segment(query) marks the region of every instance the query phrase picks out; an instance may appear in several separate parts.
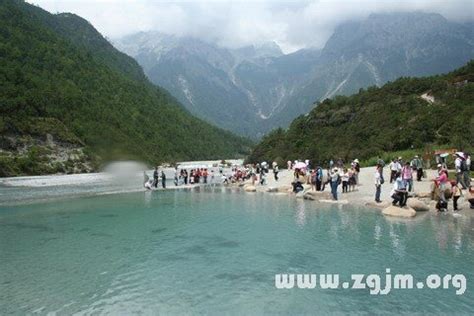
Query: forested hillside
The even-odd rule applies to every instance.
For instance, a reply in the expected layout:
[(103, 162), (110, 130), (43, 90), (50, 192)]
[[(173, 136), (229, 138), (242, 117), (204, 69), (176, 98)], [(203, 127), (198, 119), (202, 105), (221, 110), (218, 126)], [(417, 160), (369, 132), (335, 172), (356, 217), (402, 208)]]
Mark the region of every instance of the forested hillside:
[(465, 149), (474, 147), (474, 60), (450, 74), (423, 78), (402, 78), (378, 88), (361, 89), (357, 94), (350, 96), (338, 96), (332, 99), (327, 99), (316, 105), (312, 111), (295, 119), (287, 130), (279, 129), (275, 130), (262, 139), (247, 159), (251, 162), (281, 160), (310, 159), (314, 162), (322, 162), (341, 157), (346, 160), (356, 158), (365, 159), (384, 152), (403, 150), (413, 148), (422, 148), (428, 145), (451, 145), (459, 149)]
[[(153, 85), (146, 80), (140, 67), (129, 57), (117, 51), (87, 22), (76, 16), (67, 14), (54, 15), (21, 1), (4, 0), (0, 4), (0, 176), (11, 175), (62, 172), (86, 171), (95, 169), (98, 163), (107, 159), (120, 159), (135, 158), (151, 163), (184, 159), (203, 159), (233, 157), (244, 154), (249, 145), (247, 141), (230, 133), (212, 126), (192, 116), (185, 110), (165, 91)], [(75, 151), (55, 155), (63, 156), (58, 160), (52, 153), (57, 146)], [(88, 168), (71, 168), (78, 165), (73, 160), (85, 161)]]

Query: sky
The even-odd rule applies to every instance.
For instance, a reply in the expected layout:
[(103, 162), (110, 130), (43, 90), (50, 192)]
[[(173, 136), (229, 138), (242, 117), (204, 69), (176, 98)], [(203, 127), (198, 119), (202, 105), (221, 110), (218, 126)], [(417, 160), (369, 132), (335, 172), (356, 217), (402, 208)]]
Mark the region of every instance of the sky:
[(129, 0), (26, 0), (53, 13), (64, 12), (72, 12), (88, 20), (105, 36), (111, 39), (141, 31), (156, 31), (179, 36), (191, 36), (226, 47), (235, 48), (270, 41), (275, 41), (287, 53), (303, 48), (313, 47), (322, 48), (338, 24), (348, 21), (364, 19), (372, 13), (401, 12), (419, 11), (440, 14), (452, 21), (463, 22), (474, 20), (474, 0), (322, 0), (282, 1), (276, 0), (228, 1), (189, 1)]

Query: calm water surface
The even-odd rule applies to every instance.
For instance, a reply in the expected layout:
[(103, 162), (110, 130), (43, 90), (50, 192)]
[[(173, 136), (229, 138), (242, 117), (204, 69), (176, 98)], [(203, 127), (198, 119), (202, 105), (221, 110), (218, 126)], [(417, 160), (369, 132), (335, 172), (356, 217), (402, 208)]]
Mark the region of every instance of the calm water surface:
[[(39, 203), (18, 204), (18, 198), (11, 206), (4, 200), (0, 210), (0, 314), (46, 314), (54, 311), (60, 314), (200, 314), (290, 314), (340, 312), (351, 313), (447, 313), (474, 314), (473, 292), (474, 268), (474, 222), (471, 216), (454, 217), (425, 214), (409, 221), (397, 221), (384, 218), (379, 212), (348, 206), (322, 206), (315, 203), (267, 194), (244, 194), (216, 188), (191, 191), (143, 192), (63, 199)], [(468, 280), (466, 294), (456, 296), (453, 290), (397, 290), (386, 296), (370, 296), (367, 290), (300, 290), (276, 290), (273, 277), (277, 273), (338, 273), (347, 278), (351, 273), (385, 273), (385, 268), (391, 268), (393, 273), (411, 273), (422, 279), (430, 274), (464, 273)]]

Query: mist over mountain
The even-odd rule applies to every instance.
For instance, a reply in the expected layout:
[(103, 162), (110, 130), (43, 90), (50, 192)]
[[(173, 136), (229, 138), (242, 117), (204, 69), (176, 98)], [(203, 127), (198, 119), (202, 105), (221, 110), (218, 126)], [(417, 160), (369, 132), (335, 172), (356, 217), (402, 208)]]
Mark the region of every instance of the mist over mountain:
[(339, 95), (347, 95), (372, 85), (380, 86), (387, 82), (403, 76), (424, 76), (448, 72), (464, 64), (474, 57), (474, 40), (472, 24), (448, 22), (441, 14), (416, 13), (403, 13), (372, 14), (365, 20), (344, 23), (338, 26), (322, 49), (303, 49), (290, 54), (284, 55), (276, 43), (270, 42), (256, 47), (250, 46), (237, 49), (224, 48), (195, 38), (166, 35), (156, 32), (142, 32), (121, 38), (113, 42), (115, 46), (138, 61), (151, 81), (166, 88), (194, 114), (219, 126), (247, 136), (258, 137), (277, 126), (285, 127), (297, 116), (310, 110), (316, 102)]

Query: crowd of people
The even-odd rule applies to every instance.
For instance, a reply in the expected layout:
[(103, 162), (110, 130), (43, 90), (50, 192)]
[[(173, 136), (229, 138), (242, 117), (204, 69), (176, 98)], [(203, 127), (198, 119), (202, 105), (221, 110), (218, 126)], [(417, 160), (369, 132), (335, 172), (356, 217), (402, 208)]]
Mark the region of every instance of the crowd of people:
[[(448, 201), (447, 197), (452, 198), (454, 211), (458, 211), (458, 200), (463, 194), (463, 190), (469, 190), (469, 195), (472, 190), (470, 183), (470, 172), (471, 162), (469, 154), (461, 152), (454, 153), (454, 164), (456, 176), (456, 180), (449, 180), (449, 175), (447, 166), (445, 160), (437, 165), (437, 177), (433, 179), (434, 183), (433, 189), (437, 192), (434, 197), (437, 201), (436, 208), (440, 211), (446, 211), (448, 207)], [(414, 176), (418, 182), (425, 176), (423, 170), (423, 162), (417, 155), (409, 162), (403, 162), (402, 158), (393, 159), (389, 166), (390, 170), (390, 183), (393, 183), (393, 188), (390, 194), (393, 205), (405, 206), (410, 192), (414, 192)], [(381, 177), (383, 165), (378, 163), (374, 178), (375, 178), (376, 193), (375, 198), (376, 202), (380, 202), (380, 190), (383, 180)], [(474, 208), (474, 201), (468, 199), (471, 204), (471, 208)]]
[[(249, 180), (251, 180), (254, 185), (258, 182), (261, 186), (266, 184), (267, 175), (270, 169), (266, 161), (258, 164), (231, 167), (230, 170), (222, 166), (218, 167), (218, 171), (213, 169), (203, 168), (195, 168), (189, 169), (175, 167), (174, 172), (174, 186), (201, 184), (216, 184), (220, 183), (224, 184), (239, 183)], [(157, 189), (160, 183), (162, 188), (165, 189), (167, 179), (165, 171), (156, 166), (151, 180), (144, 171), (144, 187), (148, 189)], [(272, 166), (272, 170), (275, 181), (278, 181), (279, 166), (274, 162)]]
[(293, 192), (297, 193), (304, 190), (303, 184), (311, 184), (311, 191), (324, 191), (326, 186), (329, 185), (331, 189), (332, 196), (334, 200), (338, 199), (337, 193), (339, 185), (342, 185), (342, 193), (346, 193), (354, 190), (359, 181), (360, 165), (358, 158), (352, 161), (349, 168), (346, 168), (342, 159), (338, 159), (335, 164), (333, 160), (329, 160), (328, 168), (325, 173), (321, 165), (317, 165), (312, 169), (308, 159), (304, 163), (297, 160), (293, 162), (289, 161), (288, 160), (287, 167), (293, 170), (294, 174), (292, 184), (293, 188)]
[(472, 199), (473, 188), (471, 187), (470, 178), (471, 158), (468, 153), (458, 152), (454, 154), (454, 164), (456, 179), (454, 180), (449, 180), (449, 173), (445, 162), (437, 164), (438, 171), (438, 175), (434, 180), (435, 185), (433, 190), (436, 192), (435, 197), (438, 201), (436, 207), (440, 211), (446, 211), (448, 207), (448, 199), (452, 198), (454, 211), (458, 211), (458, 199), (465, 194), (469, 194), (468, 200), (471, 208), (474, 208), (474, 199)]
[[(359, 184), (359, 176), (361, 169), (359, 160), (355, 159), (346, 165), (342, 159), (330, 160), (325, 168), (319, 164), (312, 167), (309, 160), (302, 161), (296, 160), (287, 162), (287, 169), (293, 171), (292, 192), (297, 193), (303, 191), (305, 184), (310, 185), (312, 191), (325, 191), (326, 185), (330, 187), (331, 195), (334, 200), (338, 200), (338, 190), (340, 185), (342, 194), (354, 191)], [(220, 183), (225, 184), (249, 182), (253, 185), (266, 185), (268, 174), (272, 173), (275, 182), (279, 181), (279, 165), (273, 161), (271, 168), (267, 162), (237, 166), (225, 169), (221, 166), (216, 170), (204, 168), (181, 169), (175, 168), (174, 173), (174, 185), (215, 184)], [(459, 210), (458, 201), (465, 191), (469, 194), (473, 194), (470, 182), (471, 157), (468, 153), (457, 152), (454, 157), (455, 180), (449, 180), (448, 169), (445, 160), (437, 165), (438, 171), (437, 177), (433, 180), (436, 191), (437, 207), (440, 211), (447, 209), (448, 197), (452, 198), (454, 211)], [(405, 206), (409, 197), (414, 191), (415, 183), (426, 177), (423, 160), (416, 154), (411, 160), (405, 160), (401, 157), (392, 159), (388, 166), (390, 177), (389, 181), (392, 186), (390, 197), (394, 206)], [(374, 173), (375, 197), (375, 203), (382, 203), (382, 187), (385, 183), (384, 174), (385, 161), (379, 156)], [(161, 188), (166, 188), (166, 174), (162, 168), (161, 172), (157, 166), (153, 173), (153, 179), (149, 179), (145, 172), (144, 186), (149, 189), (158, 188), (161, 179)], [(474, 200), (470, 199), (471, 207), (474, 208)]]

